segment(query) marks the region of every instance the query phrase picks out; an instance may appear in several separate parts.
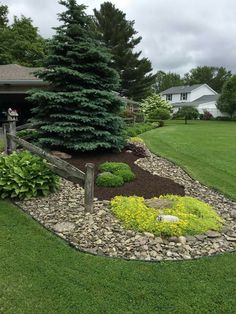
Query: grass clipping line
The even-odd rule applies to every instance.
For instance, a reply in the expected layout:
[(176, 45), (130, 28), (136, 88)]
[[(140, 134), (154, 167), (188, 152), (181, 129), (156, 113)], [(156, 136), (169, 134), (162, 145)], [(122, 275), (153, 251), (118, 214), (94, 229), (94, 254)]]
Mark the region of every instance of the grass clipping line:
[[(174, 201), (172, 208), (156, 209), (147, 206), (143, 197), (132, 196), (128, 197), (121, 196), (117, 196), (111, 200), (112, 207), (112, 211), (118, 219), (120, 219), (125, 228), (135, 230), (141, 232), (150, 232), (158, 236), (169, 236), (192, 235), (201, 234), (210, 230), (221, 231), (223, 220), (215, 211), (211, 206), (195, 198), (184, 196), (184, 197), (172, 195), (167, 195), (161, 196), (158, 199)], [(178, 222), (157, 221), (157, 217), (164, 214), (165, 215), (173, 215), (179, 218)]]

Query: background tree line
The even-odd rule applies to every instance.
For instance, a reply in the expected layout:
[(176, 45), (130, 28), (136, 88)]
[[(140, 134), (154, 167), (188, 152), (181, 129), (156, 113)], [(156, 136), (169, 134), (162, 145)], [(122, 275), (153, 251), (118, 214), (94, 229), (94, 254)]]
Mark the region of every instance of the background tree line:
[[(201, 66), (192, 69), (182, 77), (178, 73), (170, 72), (158, 71), (154, 73), (151, 62), (148, 58), (142, 57), (142, 51), (137, 50), (142, 38), (138, 34), (134, 27), (134, 21), (130, 21), (126, 18), (126, 14), (115, 7), (115, 5), (109, 2), (105, 2), (101, 5), (99, 10), (94, 9), (94, 15), (90, 17), (92, 22), (91, 27), (96, 35), (98, 41), (102, 41), (112, 54), (111, 65), (118, 73), (120, 78), (120, 86), (117, 91), (122, 95), (137, 101), (141, 101), (154, 92), (158, 93), (173, 86), (199, 84), (206, 83), (216, 91), (220, 93), (224, 84), (232, 75), (230, 71), (223, 67)], [(18, 17), (14, 17), (13, 23), (9, 25), (8, 14), (8, 9), (7, 5), (0, 5), (0, 64), (4, 64), (15, 63), (27, 66), (43, 66), (46, 58), (49, 52), (51, 39), (44, 39), (39, 33), (38, 28), (34, 26), (32, 20), (24, 16)]]
[(163, 71), (158, 71), (156, 75), (155, 92), (159, 93), (171, 87), (176, 86), (186, 85), (201, 84), (207, 84), (214, 90), (219, 93), (221, 93), (224, 84), (232, 75), (230, 71), (223, 67), (204, 66), (200, 66), (192, 69), (182, 77), (178, 74), (173, 72), (169, 72), (167, 73)]

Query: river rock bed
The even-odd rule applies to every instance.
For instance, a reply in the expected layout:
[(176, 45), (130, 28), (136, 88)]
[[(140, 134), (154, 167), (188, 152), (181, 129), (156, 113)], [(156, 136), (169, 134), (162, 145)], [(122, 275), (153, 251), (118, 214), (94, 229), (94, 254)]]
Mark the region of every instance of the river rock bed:
[(236, 203), (223, 195), (208, 188), (190, 178), (181, 168), (166, 160), (152, 154), (150, 157), (140, 159), (136, 161), (137, 165), (153, 174), (168, 178), (184, 186), (186, 195), (192, 196), (211, 204), (225, 220), (225, 224), (221, 233), (210, 231), (205, 234), (193, 236), (163, 238), (155, 236), (150, 233), (140, 233), (130, 230), (125, 230), (119, 221), (111, 213), (109, 201), (99, 201), (95, 199), (94, 209), (94, 213), (86, 213), (83, 204), (84, 191), (81, 187), (66, 180), (62, 180), (60, 191), (47, 197), (17, 202), (19, 206), (46, 227), (78, 249), (82, 251), (94, 254), (136, 260), (156, 261), (190, 259), (213, 255), (219, 253), (236, 251)]

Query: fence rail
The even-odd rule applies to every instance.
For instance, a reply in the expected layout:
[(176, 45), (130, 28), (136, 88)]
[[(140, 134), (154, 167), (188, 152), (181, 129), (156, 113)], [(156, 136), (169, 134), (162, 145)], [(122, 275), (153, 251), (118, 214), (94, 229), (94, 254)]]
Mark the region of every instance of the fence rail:
[[(51, 171), (60, 176), (74, 183), (79, 184), (83, 186), (85, 191), (84, 200), (85, 210), (89, 212), (93, 212), (94, 188), (94, 170), (95, 166), (91, 163), (86, 163), (86, 169), (85, 173), (69, 163), (55, 156), (53, 156), (46, 152), (42, 149), (16, 136), (16, 131), (20, 127), (16, 128), (16, 120), (10, 116), (7, 123), (3, 123), (3, 134), (5, 146), (5, 153), (10, 154), (16, 150), (17, 144), (44, 159), (48, 161), (47, 166)], [(27, 128), (24, 124), (24, 128), (20, 128), (20, 130)]]

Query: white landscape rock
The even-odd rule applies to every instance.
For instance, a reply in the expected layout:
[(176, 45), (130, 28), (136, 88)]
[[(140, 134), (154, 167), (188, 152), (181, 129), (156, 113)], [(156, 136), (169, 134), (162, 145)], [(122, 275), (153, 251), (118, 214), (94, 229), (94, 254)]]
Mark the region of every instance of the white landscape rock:
[(177, 216), (167, 215), (160, 215), (157, 217), (157, 221), (163, 221), (168, 222), (175, 223), (179, 221), (179, 218)]

